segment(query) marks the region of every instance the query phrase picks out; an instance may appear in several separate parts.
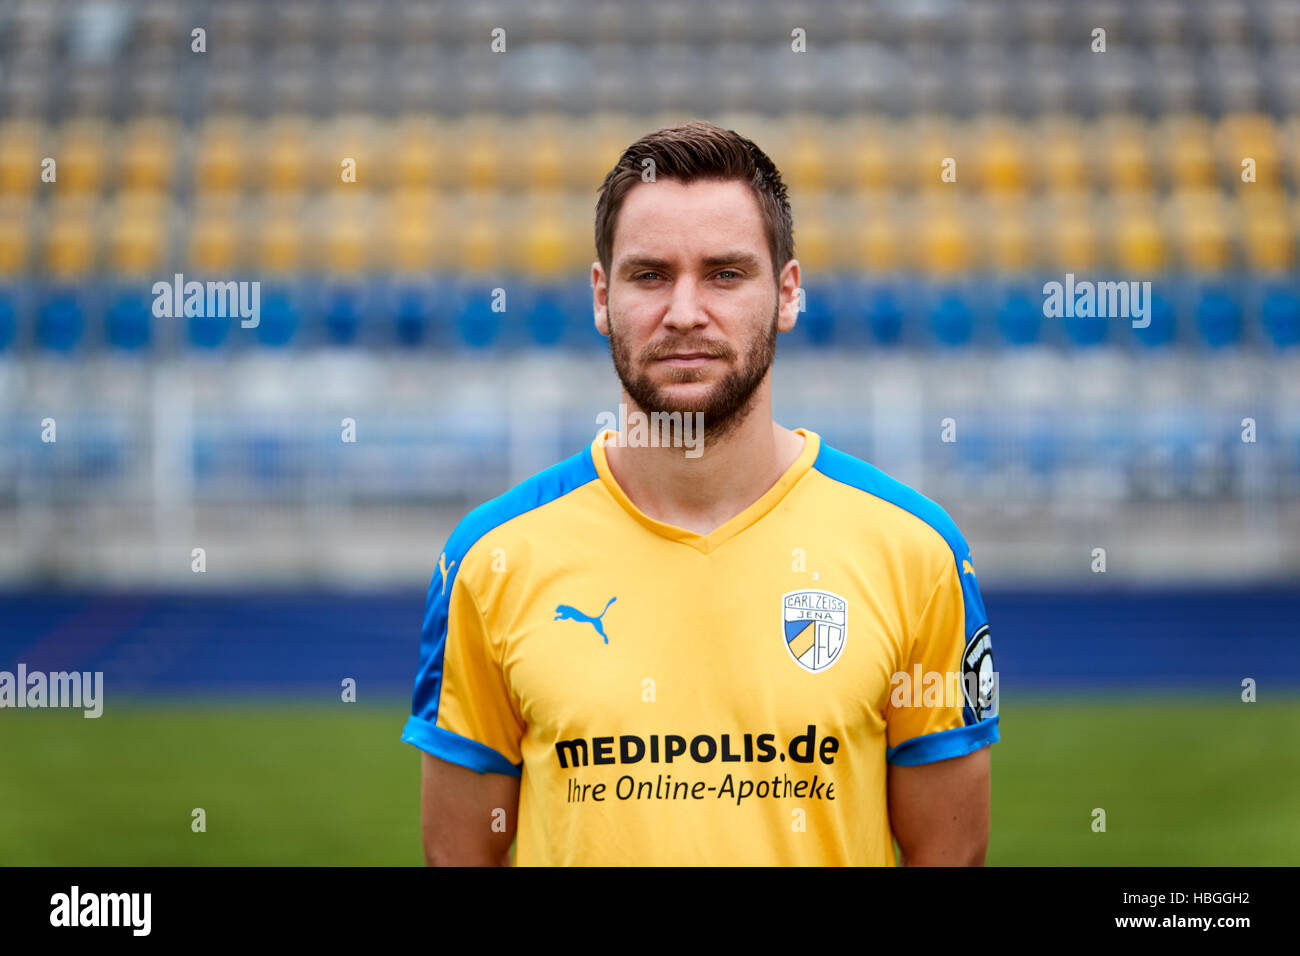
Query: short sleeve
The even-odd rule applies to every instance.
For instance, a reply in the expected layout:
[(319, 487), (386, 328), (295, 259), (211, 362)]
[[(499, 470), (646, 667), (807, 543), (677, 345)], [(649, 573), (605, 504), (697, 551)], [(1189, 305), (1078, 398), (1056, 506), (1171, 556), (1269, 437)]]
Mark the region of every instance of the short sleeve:
[(426, 752), (477, 771), (522, 776), (520, 745), (524, 730), (512, 704), (511, 697), (485, 622), (469, 586), (458, 572), (458, 560), (442, 571), (448, 556), (444, 554), (429, 590), (420, 641), (419, 663), (410, 715), (400, 739)]
[[(998, 741), (998, 690), (987, 617), (968, 550), (964, 546), (945, 567), (915, 623), (905, 668), (892, 679), (889, 704), (886, 710), (888, 762), (898, 765), (918, 765), (962, 756)], [(960, 565), (954, 558), (961, 553)]]

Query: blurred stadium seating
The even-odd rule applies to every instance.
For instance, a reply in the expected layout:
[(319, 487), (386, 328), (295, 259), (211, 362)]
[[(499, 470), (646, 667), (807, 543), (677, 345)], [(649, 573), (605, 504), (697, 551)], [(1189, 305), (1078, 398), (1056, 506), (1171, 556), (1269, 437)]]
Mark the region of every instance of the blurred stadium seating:
[[(1091, 558), (1081, 539), (1123, 548), (1130, 578), (1300, 578), (1300, 4), (1292, 0), (1101, 2), (662, 2), (644, 7), (584, 0), (485, 4), (421, 0), (0, 2), (0, 582), (183, 583), (194, 541), (223, 543), (209, 573), (234, 581), (418, 582), (459, 512), (581, 446), (618, 399), (603, 340), (591, 328), (588, 280), (595, 187), (623, 148), (647, 130), (699, 115), (752, 136), (780, 165), (790, 187), (808, 307), (777, 361), (777, 417), (815, 430), (940, 500), (979, 547), (984, 578), (1083, 578)], [(1066, 275), (1152, 282), (1151, 325), (1044, 318), (1042, 285)], [(237, 317), (156, 318), (150, 288), (174, 276), (261, 282), (261, 324), (242, 329)], [(1108, 51), (1089, 51), (1094, 27), (1106, 27)], [(793, 29), (806, 30), (809, 54), (790, 51)], [(45, 418), (59, 423), (57, 444), (39, 441)], [(938, 441), (943, 418), (956, 420), (957, 442)], [(357, 421), (357, 444), (340, 441), (342, 419)], [(506, 29), (507, 54), (490, 51), (493, 28)], [(39, 176), (45, 156), (57, 160), (56, 182)], [(956, 183), (938, 175), (946, 157), (956, 159)], [(204, 53), (190, 49), (193, 28), (206, 29)], [(356, 160), (356, 183), (342, 180), (343, 160)], [(505, 290), (506, 311), (492, 309), (492, 289)], [(1249, 417), (1259, 440), (1241, 441)]]

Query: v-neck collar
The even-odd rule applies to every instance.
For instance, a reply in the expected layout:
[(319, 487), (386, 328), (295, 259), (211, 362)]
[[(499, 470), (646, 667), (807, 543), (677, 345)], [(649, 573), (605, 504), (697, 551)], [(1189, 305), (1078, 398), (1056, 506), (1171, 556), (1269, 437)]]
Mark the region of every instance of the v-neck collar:
[(804, 448), (792, 464), (772, 486), (750, 505), (706, 536), (653, 518), (645, 514), (634, 504), (615, 480), (609, 467), (604, 448), (605, 442), (618, 434), (614, 429), (604, 429), (594, 439), (590, 448), (592, 459), (600, 480), (611, 495), (632, 518), (652, 532), (664, 538), (687, 545), (707, 555), (755, 523), (774, 508), (803, 476), (810, 471), (820, 449), (820, 438), (818, 434), (802, 428), (793, 430), (805, 438)]

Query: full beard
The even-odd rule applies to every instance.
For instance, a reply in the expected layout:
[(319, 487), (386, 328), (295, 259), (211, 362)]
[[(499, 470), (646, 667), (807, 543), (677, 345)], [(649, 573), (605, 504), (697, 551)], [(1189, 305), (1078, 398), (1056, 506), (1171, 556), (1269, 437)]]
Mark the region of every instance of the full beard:
[[(638, 374), (628, 345), (619, 333), (614, 314), (610, 312), (610, 348), (615, 369), (628, 396), (646, 414), (662, 413), (703, 414), (704, 436), (707, 441), (716, 442), (726, 437), (745, 421), (755, 405), (757, 390), (767, 375), (774, 359), (776, 345), (778, 313), (776, 307), (765, 332), (751, 342), (739, 367), (731, 370), (702, 398), (686, 401), (674, 400), (666, 389), (652, 382), (647, 374)], [(642, 368), (675, 351), (701, 351), (715, 358), (733, 360), (735, 352), (726, 342), (697, 348), (689, 342), (675, 342), (647, 347), (639, 357)], [(670, 384), (683, 384), (701, 381), (708, 370), (701, 368), (669, 368)]]

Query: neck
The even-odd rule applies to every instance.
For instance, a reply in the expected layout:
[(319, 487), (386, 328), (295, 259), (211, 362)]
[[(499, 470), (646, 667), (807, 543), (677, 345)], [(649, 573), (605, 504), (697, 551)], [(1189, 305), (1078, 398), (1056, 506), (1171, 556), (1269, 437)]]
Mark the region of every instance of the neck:
[[(804, 438), (772, 421), (769, 384), (766, 380), (756, 392), (748, 415), (723, 436), (713, 440), (706, 432), (700, 456), (686, 457), (684, 448), (605, 445), (605, 456), (614, 479), (636, 507), (653, 519), (701, 534), (708, 534), (750, 506), (778, 481), (803, 451)], [(641, 411), (624, 391), (623, 400), (630, 410)]]

